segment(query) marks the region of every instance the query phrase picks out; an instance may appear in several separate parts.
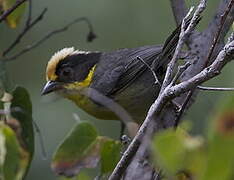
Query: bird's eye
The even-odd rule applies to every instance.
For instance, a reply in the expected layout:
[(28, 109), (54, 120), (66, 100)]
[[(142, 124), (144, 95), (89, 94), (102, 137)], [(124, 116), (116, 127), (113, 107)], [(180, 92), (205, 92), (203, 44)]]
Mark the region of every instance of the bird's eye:
[(61, 72), (61, 76), (66, 77), (71, 77), (73, 73), (73, 69), (69, 67), (65, 67)]

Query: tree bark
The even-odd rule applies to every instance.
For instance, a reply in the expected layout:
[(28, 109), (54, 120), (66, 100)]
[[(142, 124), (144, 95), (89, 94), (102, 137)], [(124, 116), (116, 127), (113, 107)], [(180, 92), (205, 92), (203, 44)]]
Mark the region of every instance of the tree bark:
[[(200, 72), (205, 68), (207, 55), (214, 40), (217, 31), (220, 25), (221, 19), (221, 15), (223, 15), (230, 1), (226, 0), (222, 0), (219, 5), (215, 14), (213, 18), (210, 22), (208, 28), (201, 32), (195, 32), (190, 35), (190, 37), (186, 43), (189, 48), (188, 57), (194, 57), (191, 59), (186, 60), (193, 63), (183, 74), (180, 79), (180, 81), (184, 81), (189, 79), (194, 76)], [(150, 139), (146, 134), (144, 138), (135, 155), (122, 178), (124, 180), (141, 179), (143, 180), (160, 179), (160, 175), (155, 170), (152, 166), (148, 160), (149, 158), (149, 143)], [(154, 127), (153, 129), (154, 133), (166, 128), (172, 127), (175, 123), (177, 117), (174, 108), (171, 106), (167, 106), (156, 120), (152, 119), (151, 123), (150, 125)], [(233, 6), (230, 13), (229, 13), (222, 30), (220, 38), (218, 42), (213, 51), (211, 60), (209, 63), (213, 62), (215, 58), (220, 51), (224, 46), (224, 39), (233, 22), (234, 18), (234, 8)], [(179, 24), (185, 16), (187, 11), (184, 0), (170, 0), (173, 13), (177, 24)], [(187, 96), (188, 92), (187, 92), (178, 97), (174, 100), (179, 104), (183, 104)], [(198, 92), (194, 91), (192, 96), (189, 101), (187, 108), (189, 108), (195, 100), (196, 96)]]

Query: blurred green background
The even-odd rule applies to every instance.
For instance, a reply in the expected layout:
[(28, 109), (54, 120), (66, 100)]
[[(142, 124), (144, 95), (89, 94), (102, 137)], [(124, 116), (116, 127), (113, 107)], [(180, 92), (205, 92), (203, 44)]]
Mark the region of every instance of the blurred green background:
[[(75, 122), (72, 115), (74, 112), (78, 114), (82, 120), (88, 120), (93, 122), (98, 128), (101, 134), (113, 137), (118, 139), (119, 133), (119, 122), (111, 121), (104, 121), (96, 120), (75, 107), (73, 103), (63, 99), (43, 98), (39, 95), (45, 81), (45, 69), (47, 62), (53, 53), (62, 48), (74, 46), (75, 48), (85, 50), (99, 50), (104, 51), (127, 47), (134, 47), (153, 44), (162, 44), (166, 38), (175, 27), (174, 19), (171, 10), (169, 0), (91, 0), (71, 0), (67, 1), (61, 0), (33, 0), (33, 13), (34, 17), (40, 13), (45, 7), (48, 7), (48, 11), (43, 20), (33, 29), (32, 29), (17, 47), (13, 53), (18, 51), (27, 45), (31, 44), (36, 41), (49, 31), (59, 28), (76, 18), (84, 16), (89, 18), (94, 26), (94, 30), (98, 37), (91, 43), (86, 43), (86, 36), (88, 29), (84, 23), (74, 25), (67, 31), (58, 35), (54, 36), (37, 48), (22, 56), (15, 61), (8, 63), (8, 69), (10, 78), (13, 84), (18, 84), (27, 88), (30, 92), (33, 104), (33, 115), (34, 119), (39, 126), (44, 139), (46, 149), (48, 156), (48, 160), (42, 160), (41, 150), (38, 137), (36, 135), (36, 150), (34, 159), (27, 180), (51, 180), (56, 179), (50, 169), (50, 159), (56, 147), (59, 143), (69, 131)], [(230, 93), (212, 92), (201, 92), (196, 102), (185, 116), (185, 119), (192, 120), (195, 124), (194, 129), (194, 133), (202, 132), (206, 125), (205, 121), (207, 116), (214, 108), (218, 102), (220, 97), (226, 96), (230, 96)], [(15, 38), (24, 23), (22, 22), (20, 26), (16, 29), (9, 29), (4, 23), (0, 24), (0, 49), (1, 51), (9, 45)], [(217, 86), (234, 86), (233, 74), (231, 72), (234, 66), (230, 63), (225, 69), (221, 76), (207, 83), (207, 84)], [(208, 7), (199, 28), (202, 29), (207, 26), (209, 20), (217, 7), (219, 0), (208, 1)], [(192, 6), (197, 4), (197, 0), (187, 2)]]

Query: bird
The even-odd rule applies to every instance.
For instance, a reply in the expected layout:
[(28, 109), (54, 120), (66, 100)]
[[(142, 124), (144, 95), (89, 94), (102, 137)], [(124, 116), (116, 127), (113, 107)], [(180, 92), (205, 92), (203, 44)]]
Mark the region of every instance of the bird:
[[(47, 81), (42, 90), (42, 95), (45, 95), (54, 92), (74, 102), (79, 108), (98, 119), (107, 120), (119, 120), (124, 123), (124, 116), (121, 118), (121, 112), (126, 113), (129, 118), (127, 123), (135, 123), (139, 125), (143, 122), (147, 114), (148, 109), (158, 96), (163, 78), (164, 78), (167, 66), (173, 55), (178, 42), (181, 29), (179, 25), (166, 40), (163, 45), (151, 45), (133, 48), (125, 48), (107, 52), (95, 51), (89, 51), (77, 50), (73, 47), (63, 49), (55, 53), (48, 62), (46, 69), (46, 81)], [(124, 111), (118, 111), (119, 108)]]

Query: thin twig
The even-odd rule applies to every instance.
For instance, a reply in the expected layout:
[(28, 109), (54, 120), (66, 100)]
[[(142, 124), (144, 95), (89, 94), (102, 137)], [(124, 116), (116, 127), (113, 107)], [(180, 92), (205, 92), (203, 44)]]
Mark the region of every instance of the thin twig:
[[(173, 72), (176, 66), (177, 60), (178, 60), (178, 56), (184, 44), (185, 39), (188, 34), (189, 30), (188, 32), (185, 28), (186, 24), (185, 22), (188, 21), (191, 14), (193, 10), (193, 7), (192, 7), (187, 14), (183, 20), (181, 26), (181, 30), (179, 38), (179, 40), (176, 47), (175, 52), (172, 59), (168, 65), (164, 80), (162, 86), (160, 93), (161, 94), (167, 86), (171, 83), (173, 75)], [(192, 19), (190, 22), (191, 23)]]
[(234, 88), (230, 88), (218, 87), (211, 87), (197, 86), (197, 89), (207, 91), (234, 91)]
[(187, 106), (187, 105), (191, 98), (194, 92), (194, 90), (190, 90), (187, 95), (176, 116), (175, 123), (174, 127), (177, 128), (180, 122), (182, 116)]
[[(219, 4), (213, 17), (210, 21), (207, 29), (204, 31), (205, 35), (207, 35), (210, 44), (212, 43), (219, 27), (221, 24), (223, 14), (224, 15), (226, 8), (227, 10), (228, 5), (231, 0), (220, 0)], [(225, 39), (225, 35), (227, 34), (231, 27), (233, 23), (234, 19), (234, 7), (232, 7), (231, 10), (228, 15), (225, 21), (224, 26), (222, 29), (221, 34), (219, 38), (218, 44), (222, 45), (223, 47), (223, 43)], [(210, 39), (211, 38), (213, 39)], [(208, 53), (207, 54), (208, 56)]]
[(16, 2), (12, 7), (5, 11), (3, 13), (0, 17), (0, 23), (4, 20), (16, 9), (22, 4), (26, 1), (28, 0), (17, 0)]
[[(101, 105), (107, 108), (116, 114), (120, 119), (123, 123), (127, 124), (133, 122), (134, 122), (133, 119), (129, 113), (121, 106), (112, 99), (107, 97), (99, 92), (93, 88), (86, 88), (79, 92), (83, 95), (84, 95), (89, 98), (95, 102), (96, 102)], [(75, 94), (78, 92), (74, 91), (74, 92), (71, 91), (70, 93), (71, 95), (75, 93)]]
[(136, 59), (140, 61), (150, 70), (153, 75), (155, 80), (155, 84), (157, 84), (161, 85), (160, 81), (159, 81), (155, 72), (152, 67), (141, 58), (142, 57), (137, 56)]
[(229, 38), (228, 37), (227, 43), (229, 43), (234, 40), (234, 32), (232, 32)]
[(175, 97), (183, 93), (185, 93), (188, 89), (190, 90), (195, 88), (206, 81), (220, 74), (223, 67), (233, 58), (231, 58), (234, 53), (234, 40), (229, 43), (227, 43), (219, 53), (218, 55), (212, 64), (208, 67), (204, 69), (199, 73), (193, 77), (185, 81), (181, 82), (181, 83), (170, 88), (170, 91), (174, 93), (171, 93), (174, 95), (171, 95)]
[(3, 56), (3, 57), (7, 55), (18, 43), (20, 43), (21, 40), (30, 29), (40, 21), (42, 20), (44, 16), (47, 11), (47, 8), (45, 8), (37, 18), (31, 23), (30, 16), (32, 15), (29, 15), (29, 17), (22, 32), (18, 35), (14, 42), (5, 50), (4, 49)]
[(173, 57), (168, 66), (164, 80), (160, 94), (165, 88), (165, 87), (169, 85), (170, 83), (171, 80), (172, 82), (173, 70), (175, 69), (179, 54), (180, 54), (180, 50), (181, 51), (186, 39), (188, 38), (189, 34), (193, 31), (200, 19), (200, 16), (205, 9), (206, 5), (206, 0), (201, 0), (193, 15), (192, 19), (191, 19), (189, 24), (187, 28), (186, 27), (186, 23), (189, 19), (191, 12), (192, 14), (193, 8), (193, 7), (191, 8), (185, 17), (182, 22), (181, 29), (180, 37)]
[(178, 79), (179, 79), (182, 74), (191, 64), (192, 63), (189, 62), (185, 63), (185, 64), (178, 67), (178, 70), (173, 79), (171, 82), (171, 85), (174, 85)]
[(188, 33), (192, 32), (192, 30), (196, 27), (197, 23), (199, 20), (201, 16), (200, 15), (202, 14), (206, 7), (206, 4), (207, 0), (200, 0), (200, 2), (193, 15), (193, 17), (190, 22), (190, 23), (187, 28), (185, 34), (190, 34)]
[(209, 63), (215, 47), (216, 47), (217, 44), (221, 34), (221, 32), (225, 23), (225, 19), (226, 20), (228, 15), (231, 10), (232, 7), (234, 3), (234, 0), (230, 0), (229, 4), (228, 4), (227, 8), (224, 13), (225, 14), (221, 15), (220, 25), (219, 25), (215, 36), (213, 40), (213, 42), (209, 51), (208, 54), (205, 65), (205, 67), (207, 67)]
[(46, 34), (46, 35), (36, 42), (32, 44), (27, 46), (22, 50), (16, 54), (12, 56), (8, 57), (7, 57), (1, 60), (7, 61), (11, 61), (14, 60), (24, 54), (33, 49), (37, 47), (45, 41), (49, 39), (51, 37), (57, 34), (65, 31), (69, 29), (67, 28), (70, 28), (73, 24), (84, 21), (85, 22), (87, 23), (89, 28), (90, 32), (93, 32), (93, 29), (91, 24), (89, 20), (85, 17), (80, 17), (82, 18), (78, 18), (64, 26), (64, 27), (54, 30)]
[[(178, 112), (177, 110), (177, 112), (175, 122), (174, 128), (175, 127), (176, 129), (178, 125), (182, 116), (189, 101), (193, 94), (193, 90), (189, 91), (189, 92), (186, 97), (185, 100), (181, 106), (179, 106), (180, 107)], [(177, 73), (174, 77), (174, 78), (171, 83), (171, 85), (174, 85), (181, 75), (191, 64), (192, 63), (188, 62), (183, 66), (181, 67), (180, 65)], [(178, 107), (178, 105), (176, 106)]]
[(26, 26), (29, 26), (31, 22), (32, 16), (32, 0), (28, 0), (29, 5), (28, 6), (28, 17), (26, 22)]
[(41, 146), (41, 151), (43, 159), (47, 160), (45, 159), (47, 159), (47, 154), (46, 149), (44, 143), (43, 137), (39, 127), (35, 121), (32, 121), (36, 132), (38, 134), (39, 142)]

